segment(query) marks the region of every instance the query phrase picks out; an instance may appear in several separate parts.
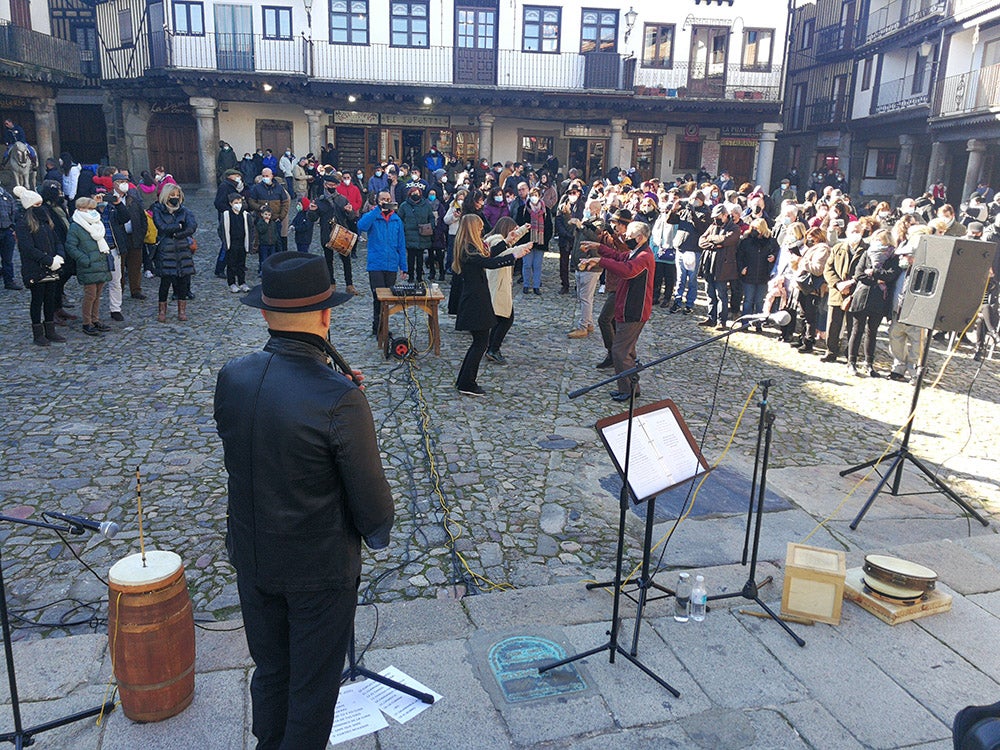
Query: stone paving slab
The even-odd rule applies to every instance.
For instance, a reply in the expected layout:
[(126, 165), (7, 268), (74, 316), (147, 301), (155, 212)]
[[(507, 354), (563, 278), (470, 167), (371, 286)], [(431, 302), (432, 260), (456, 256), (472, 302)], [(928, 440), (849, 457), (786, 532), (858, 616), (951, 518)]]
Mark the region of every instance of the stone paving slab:
[(1000, 587), (1000, 568), (991, 560), (972, 550), (966, 548), (967, 538), (957, 541), (947, 540), (932, 542), (925, 542), (900, 546), (891, 550), (893, 554), (929, 567), (937, 573), (940, 580), (954, 590), (965, 595), (997, 591)]
[(809, 746), (818, 750), (862, 750), (863, 746), (840, 724), (819, 701), (802, 699), (798, 701), (787, 703), (780, 707), (782, 714)]

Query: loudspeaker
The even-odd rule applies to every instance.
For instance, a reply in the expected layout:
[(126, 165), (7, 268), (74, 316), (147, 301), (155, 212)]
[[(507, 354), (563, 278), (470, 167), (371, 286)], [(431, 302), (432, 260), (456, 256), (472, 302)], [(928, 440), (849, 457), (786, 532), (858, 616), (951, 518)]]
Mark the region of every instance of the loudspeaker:
[(994, 243), (954, 237), (922, 236), (913, 255), (899, 319), (903, 323), (935, 331), (962, 332), (976, 316), (981, 305), (988, 273), (998, 246)]

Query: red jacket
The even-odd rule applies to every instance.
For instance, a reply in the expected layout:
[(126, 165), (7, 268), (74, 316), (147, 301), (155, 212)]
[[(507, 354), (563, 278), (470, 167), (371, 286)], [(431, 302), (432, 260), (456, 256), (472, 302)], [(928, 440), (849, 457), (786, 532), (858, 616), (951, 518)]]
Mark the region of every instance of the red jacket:
[(362, 197), (359, 188), (353, 184), (348, 185), (341, 183), (336, 186), (336, 191), (345, 198), (354, 210), (355, 214), (359, 213), (362, 206)]
[(651, 315), (655, 267), (655, 258), (647, 243), (633, 251), (624, 253), (605, 245), (600, 246), (599, 252), (601, 256), (599, 264), (611, 274), (617, 275), (619, 279), (615, 302), (615, 322), (646, 322)]

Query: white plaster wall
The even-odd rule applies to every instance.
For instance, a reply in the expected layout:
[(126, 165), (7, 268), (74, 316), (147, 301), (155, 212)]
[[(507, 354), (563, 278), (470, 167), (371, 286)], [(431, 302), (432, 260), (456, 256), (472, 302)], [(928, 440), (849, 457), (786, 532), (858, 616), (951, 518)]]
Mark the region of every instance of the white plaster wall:
[(261, 119), (286, 120), (293, 122), (293, 150), (296, 156), (304, 155), (309, 152), (308, 135), (308, 121), (301, 108), (284, 104), (271, 104), (226, 102), (229, 111), (218, 111), (219, 137), (231, 144), (240, 159), (246, 151), (253, 152), (256, 148), (256, 120)]

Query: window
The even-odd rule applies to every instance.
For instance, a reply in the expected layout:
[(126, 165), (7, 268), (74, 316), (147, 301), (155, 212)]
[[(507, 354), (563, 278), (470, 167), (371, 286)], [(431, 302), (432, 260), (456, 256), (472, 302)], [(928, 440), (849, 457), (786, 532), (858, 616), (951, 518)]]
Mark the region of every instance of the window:
[(801, 32), (801, 42), (799, 46), (799, 50), (809, 50), (813, 45), (813, 37), (815, 29), (815, 19), (808, 19), (803, 22)]
[(174, 26), (174, 34), (182, 36), (204, 36), (203, 7), (202, 2), (191, 2), (187, 0), (175, 0), (173, 4)]
[(789, 166), (796, 169), (801, 159), (801, 144), (794, 144), (790, 146), (789, 159)]
[(799, 83), (792, 86), (792, 98), (789, 124), (791, 130), (800, 130), (804, 127), (806, 102), (807, 83)]
[(121, 47), (130, 47), (134, 46), (134, 37), (131, 11), (127, 9), (118, 11), (118, 21), (120, 33), (119, 36)]
[(338, 44), (365, 45), (369, 44), (368, 9), (368, 0), (331, 0), (330, 11), (330, 42)]
[(916, 56), (914, 71), (910, 94), (911, 96), (927, 92), (929, 89), (927, 82), (929, 67), (929, 56), (922, 55), (918, 52)]
[(880, 179), (896, 179), (899, 154), (899, 149), (883, 149), (869, 149), (866, 156), (866, 177)]
[(744, 32), (742, 69), (746, 71), (770, 71), (771, 65), (774, 29), (746, 29)]
[(673, 57), (674, 25), (658, 25), (646, 24), (644, 28), (642, 65), (645, 67), (672, 68)]
[(560, 51), (559, 42), (561, 22), (561, 8), (553, 7), (525, 6), (524, 12), (522, 52), (537, 52), (556, 53)]
[(686, 141), (678, 139), (676, 144), (675, 161), (675, 171), (696, 171), (701, 167), (702, 144), (701, 140)]
[(582, 13), (581, 54), (595, 51), (608, 52), (617, 52), (618, 25), (618, 10), (588, 9), (584, 8)]
[(538, 165), (544, 163), (548, 155), (553, 152), (553, 137), (543, 136), (522, 135), (521, 139), (520, 160), (524, 163), (528, 163)]
[(873, 63), (874, 57), (865, 58), (862, 69), (861, 91), (865, 91), (869, 90), (871, 86)]
[(11, 16), (11, 24), (29, 30), (32, 28), (31, 23), (31, 17), (30, 4), (29, 0), (11, 0), (10, 4)]
[(263, 37), (266, 39), (279, 39), (290, 40), (292, 37), (291, 26), (291, 8), (287, 7), (274, 7), (262, 6), (263, 20)]
[(391, 2), (391, 46), (400, 47), (429, 47), (428, 0), (395, 1)]

